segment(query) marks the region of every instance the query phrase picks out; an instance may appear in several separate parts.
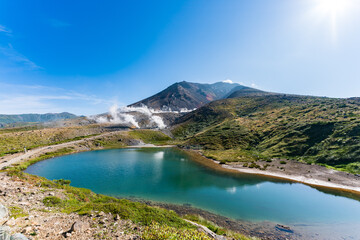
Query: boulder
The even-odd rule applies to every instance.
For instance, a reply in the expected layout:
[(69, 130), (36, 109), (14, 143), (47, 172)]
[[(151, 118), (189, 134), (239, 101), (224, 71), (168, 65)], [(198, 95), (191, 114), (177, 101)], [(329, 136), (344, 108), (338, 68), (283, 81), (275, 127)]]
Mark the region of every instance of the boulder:
[(0, 226), (0, 240), (10, 240), (10, 234), (11, 230), (10, 227), (6, 226)]
[(72, 231), (78, 232), (82, 232), (90, 228), (90, 224), (88, 222), (76, 221), (72, 226)]
[(10, 240), (28, 240), (28, 238), (22, 234), (18, 233), (15, 234), (10, 237)]
[(6, 207), (1, 204), (0, 205), (0, 225), (1, 225), (7, 221), (8, 219), (9, 213)]

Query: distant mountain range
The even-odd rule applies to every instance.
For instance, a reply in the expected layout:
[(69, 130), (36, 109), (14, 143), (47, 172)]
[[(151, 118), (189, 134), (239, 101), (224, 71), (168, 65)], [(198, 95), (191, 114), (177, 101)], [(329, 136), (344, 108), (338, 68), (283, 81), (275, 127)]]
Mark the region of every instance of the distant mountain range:
[(170, 109), (175, 111), (179, 111), (183, 109), (193, 110), (213, 101), (230, 97), (235, 97), (239, 95), (263, 95), (268, 93), (253, 88), (247, 87), (234, 83), (219, 82), (212, 84), (208, 84), (194, 83), (183, 81), (174, 84), (162, 91), (150, 97), (130, 105), (128, 106), (137, 107), (145, 105), (150, 108), (159, 110), (164, 109)]
[(56, 113), (36, 114), (26, 114), (12, 115), (8, 115), (0, 114), (0, 127), (4, 127), (12, 124), (27, 123), (41, 123), (54, 121), (68, 119), (73, 119), (79, 117), (75, 115), (67, 112), (62, 112), (64, 113)]

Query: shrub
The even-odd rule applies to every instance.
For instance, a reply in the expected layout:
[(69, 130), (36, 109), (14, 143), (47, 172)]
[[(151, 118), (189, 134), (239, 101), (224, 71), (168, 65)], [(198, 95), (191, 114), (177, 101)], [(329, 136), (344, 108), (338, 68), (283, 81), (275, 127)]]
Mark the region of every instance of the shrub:
[(255, 163), (251, 163), (249, 167), (250, 168), (260, 168), (260, 166)]
[(55, 183), (62, 185), (70, 185), (71, 181), (70, 180), (60, 179), (58, 180), (54, 180)]
[(43, 200), (44, 205), (49, 207), (53, 206), (57, 206), (57, 205), (61, 204), (62, 200), (60, 198), (53, 196), (47, 196), (49, 197), (45, 197)]
[(286, 161), (280, 161), (280, 164), (286, 164)]

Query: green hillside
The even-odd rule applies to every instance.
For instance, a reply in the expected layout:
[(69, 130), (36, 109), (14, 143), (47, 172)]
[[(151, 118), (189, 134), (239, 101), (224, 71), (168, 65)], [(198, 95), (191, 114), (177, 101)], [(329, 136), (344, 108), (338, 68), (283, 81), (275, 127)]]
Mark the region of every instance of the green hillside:
[(184, 147), (199, 149), (208, 157), (222, 161), (252, 161), (260, 159), (282, 158), (291, 159), (312, 163), (323, 164), (354, 173), (360, 173), (360, 100), (356, 98), (348, 99), (339, 99), (315, 97), (288, 95), (271, 95), (267, 96), (247, 96), (238, 98), (228, 99), (213, 102), (201, 108), (178, 119), (172, 131), (175, 137), (184, 141)]

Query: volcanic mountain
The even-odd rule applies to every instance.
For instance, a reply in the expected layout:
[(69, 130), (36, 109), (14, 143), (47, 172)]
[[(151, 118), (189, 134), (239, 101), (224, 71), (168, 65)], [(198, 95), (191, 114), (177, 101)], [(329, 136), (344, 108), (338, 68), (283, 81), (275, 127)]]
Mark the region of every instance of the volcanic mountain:
[(234, 93), (243, 89), (247, 89), (247, 91), (257, 91), (262, 92), (256, 89), (250, 88), (234, 83), (218, 82), (213, 84), (209, 84), (193, 83), (184, 81), (173, 84), (164, 90), (150, 97), (130, 105), (128, 106), (135, 107), (139, 107), (144, 105), (150, 108), (158, 110), (168, 110), (179, 111), (187, 109), (188, 110), (192, 110), (200, 107), (212, 101), (222, 99), (227, 97), (231, 94), (236, 94)]

